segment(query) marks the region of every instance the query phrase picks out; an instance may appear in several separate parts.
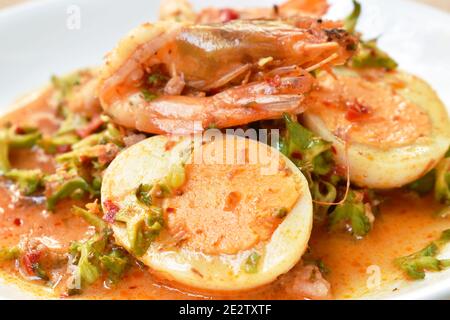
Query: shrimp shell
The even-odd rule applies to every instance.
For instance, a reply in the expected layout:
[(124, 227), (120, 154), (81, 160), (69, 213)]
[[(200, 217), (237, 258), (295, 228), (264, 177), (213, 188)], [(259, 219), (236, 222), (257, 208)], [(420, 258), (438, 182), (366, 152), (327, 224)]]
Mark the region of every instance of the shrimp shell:
[[(300, 106), (304, 94), (310, 90), (312, 79), (303, 69), (344, 63), (353, 52), (350, 48), (355, 39), (331, 23), (318, 23), (315, 19), (303, 18), (290, 20), (237, 20), (222, 24), (193, 25), (188, 23), (161, 22), (154, 24), (144, 24), (130, 33), (107, 58), (100, 77), (99, 95), (104, 111), (120, 124), (150, 133), (186, 133), (205, 129), (212, 125), (220, 128), (245, 124), (258, 120), (279, 118), (285, 112), (298, 114), (304, 111)], [(164, 92), (151, 101), (146, 101), (140, 92), (145, 86), (145, 74), (151, 73), (154, 66), (163, 66), (171, 80), (167, 83)], [(277, 76), (277, 83), (272, 83), (263, 75), (275, 69), (282, 70), (282, 67), (291, 67)], [(198, 129), (193, 129), (192, 121), (201, 124)], [(258, 64), (262, 60), (270, 61), (267, 66)], [(243, 77), (241, 84), (235, 83)]]

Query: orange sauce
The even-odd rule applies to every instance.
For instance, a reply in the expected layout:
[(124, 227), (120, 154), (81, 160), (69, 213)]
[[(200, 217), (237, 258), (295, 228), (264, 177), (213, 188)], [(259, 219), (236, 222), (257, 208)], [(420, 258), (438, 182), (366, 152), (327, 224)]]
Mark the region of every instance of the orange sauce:
[[(432, 214), (440, 208), (429, 198), (420, 198), (398, 192), (388, 194), (379, 214), (376, 218), (373, 230), (363, 240), (355, 240), (349, 234), (329, 233), (326, 228), (315, 226), (310, 243), (312, 254), (317, 258), (321, 258), (331, 271), (325, 278), (331, 283), (333, 298), (354, 298), (366, 291), (367, 267), (374, 265), (380, 266), (383, 284), (393, 280), (403, 278), (402, 273), (391, 262), (397, 257), (411, 253), (423, 247), (438, 236), (441, 231), (450, 227), (450, 219), (435, 218)], [(67, 249), (71, 241), (85, 239), (95, 231), (80, 218), (71, 214), (70, 209), (75, 202), (71, 200), (60, 202), (57, 206), (55, 213), (46, 212), (42, 199), (20, 200), (13, 187), (3, 180), (0, 185), (0, 247), (17, 245), (23, 236), (48, 237), (63, 248)], [(102, 280), (84, 290), (82, 294), (73, 298), (108, 299), (209, 299), (216, 298), (249, 299), (284, 299), (303, 298), (288, 294), (279, 281), (263, 288), (242, 293), (230, 293), (226, 295), (212, 292), (199, 292), (181, 287), (172, 283), (166, 283), (155, 276), (146, 268), (136, 264), (114, 288), (107, 288)], [(11, 158), (13, 166), (20, 168), (40, 167), (47, 172), (53, 171), (53, 161), (39, 151), (33, 150), (15, 151)], [(12, 113), (5, 118), (19, 124), (23, 118), (32, 122), (34, 115), (44, 113), (53, 114), (51, 110), (39, 103)], [(3, 263), (0, 267), (0, 271), (14, 277), (16, 283), (20, 285), (25, 280), (14, 263)], [(56, 285), (53, 295), (58, 296), (63, 294)], [(43, 287), (43, 282), (33, 281)]]
[(343, 233), (329, 233), (322, 229), (314, 229), (310, 244), (315, 256), (320, 257), (331, 271), (326, 277), (331, 284), (333, 296), (337, 298), (348, 298), (361, 295), (367, 291), (366, 283), (370, 275), (368, 267), (374, 265), (380, 268), (382, 281), (381, 286), (399, 279), (404, 279), (402, 272), (394, 266), (393, 259), (418, 251), (440, 236), (440, 232), (450, 227), (450, 219), (439, 218), (434, 215), (440, 208), (431, 197), (424, 198), (395, 192), (391, 194), (381, 207), (380, 213), (376, 218), (373, 228), (363, 240), (356, 240)]

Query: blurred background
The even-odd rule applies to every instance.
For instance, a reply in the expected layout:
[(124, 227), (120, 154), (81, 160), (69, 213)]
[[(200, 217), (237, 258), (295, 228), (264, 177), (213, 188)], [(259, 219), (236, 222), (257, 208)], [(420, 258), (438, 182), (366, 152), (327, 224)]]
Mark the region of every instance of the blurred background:
[[(409, 1), (413, 1), (425, 3), (433, 6), (450, 12), (450, 0), (411, 0)], [(28, 1), (34, 1), (32, 0), (0, 0), (0, 9), (9, 6), (16, 4), (21, 3)], [(150, 0), (148, 1), (152, 1), (154, 0)]]

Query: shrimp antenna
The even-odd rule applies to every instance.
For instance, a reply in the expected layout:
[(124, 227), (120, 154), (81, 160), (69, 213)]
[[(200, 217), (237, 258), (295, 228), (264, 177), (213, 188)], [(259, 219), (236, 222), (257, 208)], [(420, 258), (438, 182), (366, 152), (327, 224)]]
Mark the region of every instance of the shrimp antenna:
[(314, 71), (315, 70), (332, 61), (339, 57), (340, 56), (336, 53), (334, 53), (332, 54), (323, 60), (318, 63), (311, 66), (305, 69), (308, 72)]

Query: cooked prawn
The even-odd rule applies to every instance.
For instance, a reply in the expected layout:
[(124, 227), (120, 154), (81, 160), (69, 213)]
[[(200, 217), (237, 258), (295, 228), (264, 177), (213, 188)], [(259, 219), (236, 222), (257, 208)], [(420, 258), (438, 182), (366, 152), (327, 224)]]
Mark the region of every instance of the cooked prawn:
[[(297, 114), (302, 112), (302, 94), (308, 92), (313, 78), (302, 69), (309, 71), (315, 68), (344, 63), (352, 53), (355, 39), (331, 23), (319, 23), (314, 19), (306, 19), (285, 21), (275, 20), (254, 20), (248, 21), (236, 20), (223, 24), (192, 25), (183, 23), (163, 22), (142, 25), (121, 42), (108, 58), (101, 74), (99, 96), (104, 110), (116, 123), (150, 133), (187, 133), (215, 126), (219, 128), (240, 125), (259, 120), (277, 118), (285, 112)], [(193, 130), (193, 121), (198, 127)]]

